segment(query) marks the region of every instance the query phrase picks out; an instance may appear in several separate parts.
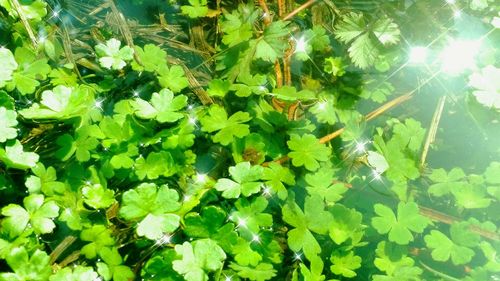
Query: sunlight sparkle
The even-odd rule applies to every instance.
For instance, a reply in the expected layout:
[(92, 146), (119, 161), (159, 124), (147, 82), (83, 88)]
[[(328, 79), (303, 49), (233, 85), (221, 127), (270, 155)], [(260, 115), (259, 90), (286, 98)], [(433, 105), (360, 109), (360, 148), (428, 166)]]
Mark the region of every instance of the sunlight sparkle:
[(306, 52), (307, 44), (307, 42), (304, 36), (302, 36), (298, 39), (292, 37), (295, 42), (295, 46), (294, 53), (301, 52)]
[(411, 48), (408, 61), (411, 63), (416, 64), (420, 64), (426, 62), (428, 55), (428, 50), (426, 47), (418, 46), (417, 47), (413, 47)]
[(261, 243), (260, 242), (260, 236), (258, 234), (254, 234), (253, 233), (251, 242)]
[(481, 43), (479, 40), (475, 41), (471, 40), (454, 40), (443, 50), (440, 57), (442, 64), (442, 71), (451, 75), (456, 75), (461, 73), (468, 69), (473, 69), (476, 65), (475, 59), (479, 52)]
[(199, 183), (203, 184), (206, 183), (207, 179), (207, 175), (206, 174), (202, 174), (198, 173), (197, 175), (196, 173), (196, 182)]
[(171, 242), (171, 236), (167, 234), (164, 234), (162, 237), (156, 240), (155, 244), (160, 246), (168, 244)]

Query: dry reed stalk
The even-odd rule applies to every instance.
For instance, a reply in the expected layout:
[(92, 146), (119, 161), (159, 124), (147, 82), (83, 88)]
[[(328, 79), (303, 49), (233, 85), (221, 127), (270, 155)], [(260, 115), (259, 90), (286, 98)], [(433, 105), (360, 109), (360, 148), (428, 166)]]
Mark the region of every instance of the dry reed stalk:
[(316, 2), (316, 0), (309, 0), (288, 14), (284, 17), (283, 16), (283, 20), (288, 20), (292, 18), (297, 14), (303, 10), (307, 8)]
[(27, 32), (30, 39), (35, 50), (38, 46), (38, 42), (34, 32), (28, 20), (25, 15), (22, 11), (22, 8), (18, 0), (10, 0), (20, 19), (24, 27)]
[(439, 100), (436, 109), (434, 113), (426, 140), (424, 146), (421, 156), (420, 163), (420, 169), (423, 170), (426, 160), (430, 145), (435, 141), (435, 139), (439, 125), (443, 110), (446, 99), (446, 96), (442, 96)]

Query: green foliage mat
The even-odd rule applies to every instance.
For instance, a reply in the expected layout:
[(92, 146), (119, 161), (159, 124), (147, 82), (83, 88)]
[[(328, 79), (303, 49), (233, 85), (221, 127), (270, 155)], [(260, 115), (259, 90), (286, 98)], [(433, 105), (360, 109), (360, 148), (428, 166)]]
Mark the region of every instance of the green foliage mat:
[(314, 281), (331, 280), (498, 280), (500, 276), (500, 145), (500, 133), (499, 3), (491, 0), (423, 1), (277, 1), (135, 0), (126, 1), (0, 0), (0, 280), (11, 281), (185, 280), (189, 281), (274, 280)]

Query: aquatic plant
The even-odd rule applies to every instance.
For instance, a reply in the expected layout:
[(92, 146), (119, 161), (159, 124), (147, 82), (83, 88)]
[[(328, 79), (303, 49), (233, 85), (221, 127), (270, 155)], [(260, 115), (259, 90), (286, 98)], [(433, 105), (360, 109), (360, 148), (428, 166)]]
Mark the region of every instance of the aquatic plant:
[(213, 1), (199, 0), (177, 1), (134, 0), (128, 1), (0, 0), (0, 238), (1, 280), (188, 280), (307, 280), (497, 280), (500, 276), (499, 206), (500, 194), (500, 127), (499, 46), (500, 6), (492, 0), (422, 1), (313, 1)]

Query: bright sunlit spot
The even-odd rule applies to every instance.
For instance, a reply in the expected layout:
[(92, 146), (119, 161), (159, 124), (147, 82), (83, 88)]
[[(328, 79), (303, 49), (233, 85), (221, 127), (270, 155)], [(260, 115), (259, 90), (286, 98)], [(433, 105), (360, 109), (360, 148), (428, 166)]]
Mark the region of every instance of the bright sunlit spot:
[(271, 194), (271, 190), (268, 186), (264, 185), (262, 187), (262, 194), (266, 197), (270, 196)]
[(139, 97), (140, 96), (139, 92), (134, 90), (133, 92), (133, 96), (135, 97)]
[(57, 9), (54, 9), (51, 14), (51, 18), (59, 18), (59, 17), (61, 10)]
[(238, 218), (238, 222), (237, 227), (239, 227), (246, 228), (247, 224), (246, 220), (241, 218)]
[(251, 242), (261, 243), (260, 242), (260, 236), (258, 234), (254, 234), (253, 233)]
[(304, 36), (302, 36), (298, 39), (292, 37), (295, 42), (295, 46), (294, 53), (301, 52), (306, 52), (307, 44), (307, 42)]
[(382, 179), (381, 174), (375, 170), (372, 170), (372, 173), (373, 177), (372, 181), (381, 181)]
[(205, 174), (197, 174), (196, 177), (196, 182), (202, 184), (206, 183), (207, 179), (207, 175)]
[(326, 108), (327, 102), (323, 101), (321, 102), (319, 102), (318, 105), (318, 109), (322, 111), (324, 111)]
[(98, 110), (102, 110), (103, 102), (102, 100), (96, 100), (94, 104), (94, 107), (100, 109)]
[(426, 62), (428, 55), (428, 48), (420, 46), (418, 46), (410, 49), (409, 57), (408, 59), (409, 63), (416, 64), (421, 64)]
[(460, 18), (462, 14), (463, 13), (459, 10), (454, 11), (454, 15), (453, 13), (454, 18)]
[(456, 1), (454, 0), (447, 0), (445, 1), (449, 4), (455, 4)]
[(356, 142), (355, 149), (356, 152), (359, 153), (364, 153), (366, 150), (366, 146), (367, 142)]
[(193, 116), (189, 117), (189, 120), (188, 120), (190, 124), (195, 125), (196, 125), (197, 121), (198, 120), (194, 117)]
[(473, 69), (476, 65), (476, 57), (479, 52), (481, 43), (480, 41), (466, 40), (456, 40), (451, 42), (450, 42), (448, 46), (443, 50), (440, 57), (442, 65), (442, 71), (448, 74), (452, 75), (456, 75), (461, 73), (468, 69)]
[(47, 39), (45, 35), (41, 35), (38, 37), (38, 41), (41, 43), (44, 43), (46, 40)]
[(302, 260), (302, 256), (301, 253), (295, 253), (294, 256), (294, 260), (297, 261), (301, 261)]
[(163, 236), (156, 240), (156, 245), (162, 246), (163, 245), (169, 244), (171, 241), (171, 236), (167, 234), (164, 234)]

